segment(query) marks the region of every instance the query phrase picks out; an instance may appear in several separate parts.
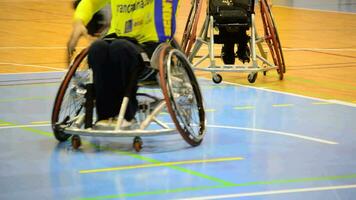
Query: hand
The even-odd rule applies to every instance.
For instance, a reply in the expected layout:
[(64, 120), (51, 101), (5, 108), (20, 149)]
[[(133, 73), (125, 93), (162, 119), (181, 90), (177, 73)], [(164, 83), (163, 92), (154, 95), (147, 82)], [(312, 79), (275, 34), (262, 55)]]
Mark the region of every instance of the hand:
[(73, 24), (73, 29), (70, 37), (67, 43), (67, 62), (68, 66), (69, 66), (71, 59), (75, 50), (75, 48), (79, 40), (82, 36), (87, 36), (87, 30), (85, 26), (81, 20), (75, 20)]

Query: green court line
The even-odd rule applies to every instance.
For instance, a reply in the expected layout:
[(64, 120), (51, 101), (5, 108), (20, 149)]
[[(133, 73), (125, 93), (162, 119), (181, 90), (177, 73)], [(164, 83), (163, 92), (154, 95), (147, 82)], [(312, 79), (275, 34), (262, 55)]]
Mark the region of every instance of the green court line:
[[(168, 168), (178, 171), (182, 172), (198, 177), (215, 182), (226, 186), (230, 185), (234, 185), (234, 183), (230, 182), (205, 174), (185, 168), (173, 165), (174, 166), (165, 166)], [(162, 163), (162, 161), (147, 157), (137, 154), (129, 152), (125, 152), (110, 148), (104, 148), (104, 150), (110, 151), (118, 154), (123, 155), (129, 156), (137, 159), (152, 163), (156, 163), (157, 164)], [(96, 148), (95, 144), (93, 144), (89, 143), (92, 145)]]
[[(167, 166), (167, 168), (171, 168), (171, 169), (189, 174), (198, 177), (215, 182), (224, 185), (232, 185), (235, 183), (230, 182), (214, 177), (201, 173), (178, 166)], [(128, 156), (134, 158), (151, 163), (162, 163), (162, 161), (147, 157), (137, 154), (129, 152), (120, 151), (115, 149), (109, 148), (104, 148), (104, 150), (106, 150), (122, 155)], [(28, 127), (18, 127), (21, 129), (31, 132), (47, 136), (53, 136), (53, 133), (48, 132)], [(0, 123), (8, 123), (14, 126), (16, 126), (16, 124), (0, 120)], [(91, 146), (96, 147), (98, 147), (96, 145), (88, 142)]]
[(241, 183), (237, 184), (223, 185), (208, 186), (194, 187), (187, 187), (172, 189), (162, 190), (158, 190), (143, 192), (131, 193), (112, 195), (99, 196), (95, 197), (85, 198), (79, 198), (77, 199), (84, 200), (98, 200), (109, 199), (129, 197), (134, 197), (150, 195), (159, 195), (175, 193), (184, 192), (204, 190), (213, 189), (233, 187), (238, 187), (262, 185), (286, 184), (291, 183), (302, 183), (306, 182), (325, 181), (337, 180), (352, 179), (356, 178), (356, 174), (350, 174), (346, 175), (333, 176), (315, 177), (300, 178), (292, 179), (285, 179), (266, 181), (260, 181)]
[[(36, 129), (29, 127), (17, 127), (20, 129), (34, 133), (46, 136), (53, 136), (53, 133), (51, 133), (37, 129)], [(18, 125), (14, 123), (8, 122), (1, 120), (0, 119), (0, 123), (9, 124), (7, 125), (14, 126), (18, 126)]]
[(9, 123), (0, 123), (0, 127), (3, 126), (11, 126), (11, 124)]

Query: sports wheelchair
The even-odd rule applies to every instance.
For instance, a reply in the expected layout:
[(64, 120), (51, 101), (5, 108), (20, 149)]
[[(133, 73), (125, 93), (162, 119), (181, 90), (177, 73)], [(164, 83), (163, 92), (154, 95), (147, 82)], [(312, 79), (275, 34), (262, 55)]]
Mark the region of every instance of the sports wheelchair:
[[(193, 64), (194, 70), (207, 71), (212, 73), (212, 81), (219, 84), (222, 80), (222, 76), (217, 72), (245, 72), (249, 73), (247, 78), (250, 83), (254, 83), (257, 77), (258, 72), (263, 72), (264, 76), (268, 70), (276, 69), (280, 80), (283, 80), (283, 76), (286, 71), (285, 63), (281, 45), (276, 26), (270, 7), (266, 0), (258, 0), (264, 33), (263, 37), (258, 35), (256, 29), (254, 8), (255, 4), (255, 0), (209, 0), (206, 17), (202, 28), (198, 38), (196, 35), (196, 29), (201, 9), (202, 0), (193, 0), (191, 10), (185, 28), (181, 45), (188, 58)], [(247, 48), (246, 50), (247, 58), (242, 59), (243, 65), (235, 65), (235, 56), (240, 57), (234, 53), (234, 44), (241, 45), (241, 33), (249, 31)], [(223, 44), (221, 56), (225, 65), (217, 65), (215, 57), (215, 44)], [(208, 52), (194, 62), (193, 59), (195, 59), (203, 44), (208, 46)], [(205, 59), (209, 59), (210, 63), (208, 67), (199, 67)], [(267, 45), (271, 55), (269, 59), (267, 53), (263, 47)]]
[[(51, 123), (55, 138), (61, 142), (65, 141), (71, 137), (71, 144), (74, 149), (80, 148), (81, 142), (80, 136), (112, 136), (133, 137), (133, 147), (138, 153), (142, 148), (142, 141), (141, 136), (148, 136), (162, 134), (172, 134), (178, 131), (185, 141), (192, 146), (196, 146), (201, 143), (205, 134), (205, 114), (202, 96), (197, 80), (185, 55), (178, 48), (174, 48), (166, 42), (157, 47), (149, 61), (151, 67), (157, 71), (156, 81), (143, 81), (139, 82), (139, 89), (137, 95), (137, 99), (139, 103), (139, 108), (136, 117), (138, 123), (135, 129), (120, 129), (129, 99), (129, 95), (125, 95), (119, 113), (116, 126), (114, 130), (100, 130), (95, 127), (95, 92), (93, 88), (92, 72), (87, 63), (87, 58), (88, 48), (81, 51), (73, 60), (59, 88), (54, 104), (52, 114)], [(165, 122), (159, 119), (159, 114), (164, 111), (168, 112), (176, 128), (169, 126), (170, 122)]]

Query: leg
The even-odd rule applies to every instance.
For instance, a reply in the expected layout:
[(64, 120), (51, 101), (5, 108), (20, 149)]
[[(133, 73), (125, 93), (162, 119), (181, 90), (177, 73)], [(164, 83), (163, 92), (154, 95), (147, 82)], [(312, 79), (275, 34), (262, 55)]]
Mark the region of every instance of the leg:
[(247, 30), (244, 28), (240, 28), (238, 32), (237, 31), (238, 45), (237, 55), (238, 57), (243, 63), (251, 61), (250, 60), (250, 52), (249, 48), (247, 44), (249, 39), (250, 39), (246, 32)]
[(94, 84), (94, 88), (96, 96), (96, 108), (98, 119), (99, 120), (105, 119), (114, 116), (113, 110), (111, 106), (112, 102), (111, 92), (110, 87), (110, 81), (107, 79), (111, 79), (113, 75), (109, 61), (109, 53), (108, 55), (109, 47), (109, 43), (105, 41), (101, 40), (96, 40), (91, 46), (88, 53), (88, 61), (89, 65), (93, 70)]
[[(115, 117), (118, 113), (121, 105), (122, 100), (124, 96), (127, 92), (130, 99), (125, 116), (125, 119), (129, 121), (133, 119), (138, 107), (138, 103), (136, 98), (137, 86), (137, 76), (138, 72), (142, 70), (143, 64), (140, 54), (136, 46), (131, 42), (124, 39), (118, 39), (113, 41), (110, 45), (109, 52), (109, 60), (111, 64), (111, 75), (108, 75), (109, 79), (107, 79), (111, 93), (111, 99), (113, 100), (111, 109)], [(128, 85), (132, 78), (133, 78), (132, 86)], [(132, 87), (130, 91), (127, 91), (128, 87)]]

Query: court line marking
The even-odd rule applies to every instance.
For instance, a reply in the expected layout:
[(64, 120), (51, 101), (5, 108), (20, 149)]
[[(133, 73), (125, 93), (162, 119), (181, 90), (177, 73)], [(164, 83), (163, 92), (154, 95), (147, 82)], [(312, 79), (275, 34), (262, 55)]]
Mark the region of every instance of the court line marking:
[(26, 64), (12, 63), (8, 63), (0, 62), (0, 65), (6, 65), (21, 66), (32, 67), (39, 68), (48, 69), (57, 70), (61, 72), (63, 71), (64, 72), (68, 71), (66, 70), (68, 69), (60, 68), (53, 67), (38, 65)]
[(294, 106), (294, 104), (272, 104), (272, 107), (289, 107)]
[(339, 14), (339, 13), (342, 14), (348, 14), (355, 15), (356, 13), (343, 11), (327, 10), (325, 10), (313, 8), (296, 7), (287, 6), (283, 5), (273, 5), (273, 7), (278, 7), (291, 9), (302, 10), (312, 11), (325, 12)]
[(287, 136), (302, 139), (315, 142), (326, 144), (335, 145), (339, 143), (333, 141), (316, 138), (314, 137), (306, 136), (298, 134), (286, 132), (270, 130), (254, 128), (238, 127), (233, 126), (217, 125), (206, 125), (207, 127), (218, 128), (234, 129), (239, 130), (244, 130), (256, 132), (260, 132), (269, 133), (273, 134)]
[(354, 48), (306, 48), (290, 47), (286, 47), (282, 48), (283, 50), (288, 51), (339, 51), (343, 52), (348, 51), (352, 51), (352, 52), (356, 51), (356, 49)]
[(356, 178), (356, 174), (351, 174), (347, 175), (330, 176), (318, 177), (301, 178), (291, 179), (278, 180), (262, 181), (258, 181), (241, 183), (228, 185), (220, 185), (206, 186), (188, 187), (169, 189), (159, 190), (155, 190), (147, 192), (141, 192), (129, 193), (110, 195), (91, 197), (93, 198), (79, 198), (85, 200), (94, 200), (109, 199), (116, 198), (131, 197), (140, 196), (155, 195), (170, 194), (174, 193), (194, 191), (203, 190), (209, 190), (222, 188), (243, 187), (262, 185), (286, 184), (291, 183), (305, 183), (319, 181), (343, 180), (348, 179), (352, 179)]
[[(224, 186), (233, 185), (234, 183), (212, 176), (192, 170), (183, 167), (171, 165), (173, 166), (170, 166), (168, 164), (167, 168), (168, 168), (181, 172), (194, 176), (211, 181), (217, 183), (218, 183)], [(162, 161), (152, 158), (126, 151), (121, 151), (108, 147), (104, 147), (103, 150), (107, 150), (117, 154), (127, 156), (143, 161), (151, 163), (161, 163)], [(34, 133), (49, 137), (53, 137), (53, 133), (32, 128), (22, 126), (21, 129)], [(90, 142), (85, 141), (82, 143), (86, 143), (95, 147), (98, 146)], [(17, 125), (15, 123), (7, 122), (0, 119), (0, 123), (9, 123), (15, 125)], [(42, 125), (37, 125), (40, 126)]]
[[(355, 103), (351, 103), (338, 100), (330, 99), (325, 99), (297, 94), (286, 92), (280, 91), (264, 88), (246, 85), (235, 83), (234, 83), (227, 81), (223, 81), (223, 84), (230, 85), (238, 86), (243, 87), (266, 91), (276, 93), (282, 94), (299, 97), (302, 98), (315, 100), (320, 101), (335, 103), (335, 104), (347, 106), (356, 107), (356, 100)], [(31, 74), (31, 72), (27, 73), (13, 73), (1, 74), (0, 72), (0, 75), (7, 75), (7, 74), (11, 75), (16, 74)], [(208, 78), (204, 77), (197, 77), (200, 79), (208, 81), (212, 81)], [(39, 73), (58, 73), (58, 71), (52, 71), (50, 72), (36, 72)], [(66, 70), (61, 70), (64, 71), (68, 71)]]
[(178, 200), (200, 200), (221, 199), (231, 198), (244, 197), (255, 196), (274, 195), (278, 194), (299, 193), (306, 192), (325, 191), (332, 190), (349, 189), (356, 188), (356, 184), (352, 184), (354, 185), (339, 185), (335, 186), (319, 187), (299, 188), (291, 189), (279, 190), (275, 190), (256, 192), (243, 193), (229, 194), (223, 195), (205, 196), (189, 198), (182, 198)]
[[(223, 81), (223, 84), (231, 85), (236, 86), (250, 88), (258, 90), (266, 91), (274, 93), (276, 93), (293, 96), (302, 98), (315, 100), (319, 101), (335, 103), (335, 104), (347, 106), (354, 107), (356, 107), (356, 104), (342, 101), (338, 100), (330, 99), (324, 99), (315, 97), (305, 96), (303, 95), (286, 92), (280, 91), (264, 88), (253, 86), (234, 83), (227, 81)], [(201, 79), (208, 80), (206, 81), (211, 81), (210, 79), (203, 77), (198, 77)]]
[(92, 169), (86, 170), (80, 170), (79, 173), (81, 174), (94, 173), (103, 172), (107, 172), (125, 170), (134, 169), (149, 168), (166, 166), (179, 165), (189, 164), (204, 163), (220, 162), (233, 161), (243, 160), (245, 158), (241, 157), (224, 157), (220, 158), (209, 159), (197, 160), (190, 160), (180, 161), (164, 162), (147, 164), (135, 165), (124, 166), (107, 168)]
[[(325, 51), (356, 51), (356, 48), (314, 48), (296, 47), (284, 47), (281, 49), (288, 51), (303, 51), (308, 50)], [(1, 48), (0, 46), (0, 50), (5, 49), (3, 50), (16, 49), (30, 49), (28, 50), (35, 49), (44, 49), (42, 50), (51, 49), (66, 49), (66, 47), (64, 46), (49, 46), (51, 47), (41, 46), (36, 47), (30, 46), (2, 46)], [(202, 50), (203, 49), (207, 50), (208, 48), (204, 46), (204, 48), (202, 46)], [(77, 47), (80, 49), (84, 49), (86, 47)]]
[[(298, 134), (286, 132), (270, 130), (253, 128), (243, 127), (230, 126), (222, 125), (212, 125), (207, 124), (206, 127), (216, 128), (233, 129), (238, 130), (242, 130), (263, 133), (269, 133), (279, 135), (287, 136), (306, 140), (320, 143), (325, 144), (334, 145), (339, 144), (339, 143), (332, 141), (318, 138), (314, 137), (306, 136)], [(0, 129), (20, 128), (34, 127), (47, 126), (51, 126), (51, 124), (38, 124), (34, 125), (20, 125), (4, 126), (0, 127)]]

